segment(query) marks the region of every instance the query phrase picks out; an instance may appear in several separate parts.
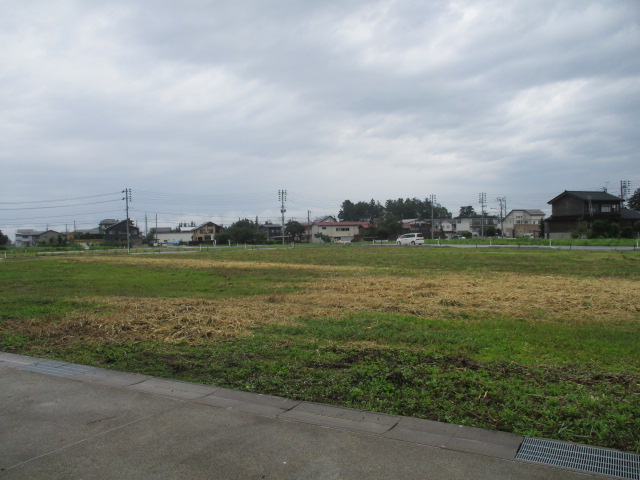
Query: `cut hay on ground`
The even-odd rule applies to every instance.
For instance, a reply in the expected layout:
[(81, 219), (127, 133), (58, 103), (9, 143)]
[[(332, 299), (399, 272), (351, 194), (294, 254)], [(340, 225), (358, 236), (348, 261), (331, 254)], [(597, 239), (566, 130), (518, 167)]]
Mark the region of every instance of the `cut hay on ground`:
[(640, 316), (640, 298), (637, 294), (637, 282), (621, 279), (586, 279), (548, 276), (544, 277), (509, 274), (485, 276), (457, 274), (422, 280), (416, 277), (378, 276), (364, 275), (318, 279), (309, 282), (303, 291), (227, 299), (99, 297), (87, 300), (104, 307), (94, 312), (74, 312), (58, 323), (19, 320), (19, 328), (56, 342), (67, 341), (136, 342), (151, 341), (198, 343), (250, 334), (253, 328), (268, 324), (293, 324), (300, 318), (339, 318), (358, 312), (374, 312), (459, 321), (475, 321), (498, 316), (536, 321), (549, 321), (567, 324), (603, 323), (614, 324), (638, 323)]

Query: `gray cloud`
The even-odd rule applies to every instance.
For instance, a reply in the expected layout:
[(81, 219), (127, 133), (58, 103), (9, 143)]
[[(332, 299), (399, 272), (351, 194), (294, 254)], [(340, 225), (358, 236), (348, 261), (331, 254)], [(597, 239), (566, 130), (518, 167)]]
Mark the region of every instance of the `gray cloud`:
[[(0, 125), (0, 158), (7, 171), (0, 202), (64, 198), (61, 192), (100, 193), (129, 188), (160, 192), (275, 193), (280, 187), (325, 197), (321, 208), (335, 214), (342, 199), (380, 199), (436, 194), (452, 211), (475, 200), (479, 191), (496, 192), (488, 196), (512, 194), (531, 208), (544, 208), (546, 201), (564, 189), (590, 189), (628, 179), (640, 186), (637, 163), (640, 86), (640, 8), (636, 1), (426, 2), (241, 2), (217, 4), (196, 0), (185, 2), (6, 2), (0, 25)], [(278, 211), (265, 197), (265, 205), (226, 207), (234, 215)], [(307, 214), (303, 204), (293, 215)]]

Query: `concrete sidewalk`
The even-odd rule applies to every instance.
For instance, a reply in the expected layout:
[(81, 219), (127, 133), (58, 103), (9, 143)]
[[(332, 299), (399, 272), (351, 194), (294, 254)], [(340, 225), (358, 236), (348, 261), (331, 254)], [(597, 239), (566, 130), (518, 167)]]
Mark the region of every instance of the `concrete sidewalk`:
[(320, 479), (567, 479), (610, 478), (514, 459), (524, 437), (511, 434), (390, 415), (372, 413), (151, 377), (4, 353), (0, 353), (0, 479)]

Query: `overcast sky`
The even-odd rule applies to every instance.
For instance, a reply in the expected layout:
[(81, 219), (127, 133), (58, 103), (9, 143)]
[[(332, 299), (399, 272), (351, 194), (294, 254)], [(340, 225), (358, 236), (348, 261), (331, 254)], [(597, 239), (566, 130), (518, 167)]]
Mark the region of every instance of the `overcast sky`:
[(145, 214), (165, 225), (210, 219), (226, 224), (243, 217), (279, 220), (278, 190), (287, 189), (286, 218), (337, 214), (342, 201), (435, 196), (455, 215), (462, 204), (479, 208), (478, 193), (486, 192), (487, 210), (497, 207), (496, 197), (506, 197), (508, 208), (549, 208), (546, 202), (564, 190), (608, 190), (619, 196), (621, 179), (630, 181), (633, 190), (640, 187), (640, 4), (637, 0), (425, 1), (233, 1), (61, 1), (0, 0), (0, 229), (6, 232), (23, 227), (88, 228), (101, 218), (125, 218), (121, 190), (132, 188), (132, 218), (143, 223)]

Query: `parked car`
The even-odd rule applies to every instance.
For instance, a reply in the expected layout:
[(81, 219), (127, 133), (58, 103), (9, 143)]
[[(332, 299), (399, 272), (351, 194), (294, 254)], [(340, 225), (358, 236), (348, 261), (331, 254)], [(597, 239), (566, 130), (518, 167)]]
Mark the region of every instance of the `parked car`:
[(397, 241), (397, 245), (420, 245), (424, 244), (424, 238), (422, 233), (408, 233), (410, 234), (405, 234), (398, 237)]

